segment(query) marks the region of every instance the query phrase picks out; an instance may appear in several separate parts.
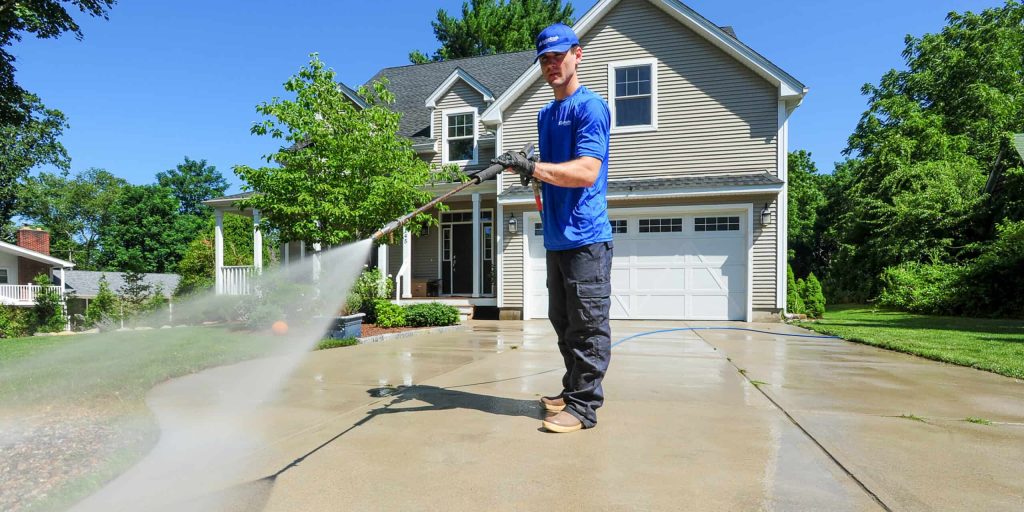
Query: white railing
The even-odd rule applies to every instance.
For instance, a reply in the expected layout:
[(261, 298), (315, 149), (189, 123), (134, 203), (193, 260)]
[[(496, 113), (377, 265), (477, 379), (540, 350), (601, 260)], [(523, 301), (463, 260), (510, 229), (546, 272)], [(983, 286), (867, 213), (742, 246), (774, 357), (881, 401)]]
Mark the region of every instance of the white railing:
[(251, 278), (254, 273), (254, 266), (226, 266), (221, 268), (222, 287), (219, 293), (225, 295), (247, 295), (252, 293)]
[(45, 288), (55, 291), (63, 299), (61, 286), (18, 285), (2, 284), (0, 287), (0, 304), (26, 306), (34, 305), (40, 292)]

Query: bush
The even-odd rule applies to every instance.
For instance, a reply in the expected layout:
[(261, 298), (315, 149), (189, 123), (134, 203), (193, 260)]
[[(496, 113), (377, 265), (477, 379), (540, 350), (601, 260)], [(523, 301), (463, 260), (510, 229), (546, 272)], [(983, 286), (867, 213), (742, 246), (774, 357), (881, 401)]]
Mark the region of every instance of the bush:
[(407, 325), (407, 317), (406, 310), (401, 306), (394, 304), (387, 300), (382, 299), (375, 301), (374, 313), (375, 311), (376, 324), (380, 327), (399, 327)]
[(416, 327), (457, 325), (460, 321), (459, 310), (455, 307), (435, 302), (430, 303), (414, 304), (405, 307), (405, 315), (406, 325)]
[(348, 311), (352, 313), (361, 312), (366, 314), (365, 321), (369, 323), (377, 323), (375, 313), (377, 301), (389, 299), (394, 291), (394, 284), (392, 278), (382, 275), (379, 269), (372, 268), (363, 271), (356, 281), (350, 293), (346, 303)]
[(804, 288), (803, 302), (808, 316), (814, 318), (820, 318), (824, 316), (826, 303), (820, 283), (812, 271), (809, 275)]
[[(36, 303), (31, 310), (31, 332), (55, 332), (63, 330), (66, 324), (61, 296), (59, 292), (51, 288), (43, 288), (36, 298)], [(36, 286), (52, 286), (52, 280), (47, 274), (38, 274), (33, 281)]]
[(877, 300), (879, 305), (910, 312), (929, 314), (953, 314), (952, 300), (958, 292), (959, 283), (965, 270), (961, 266), (944, 264), (928, 264), (916, 262), (910, 262), (885, 269), (880, 277), (881, 283), (881, 292)]
[(117, 298), (111, 290), (107, 281), (105, 275), (101, 275), (99, 283), (99, 290), (96, 297), (90, 301), (85, 314), (85, 327), (88, 328), (102, 324), (106, 325), (112, 321), (117, 319), (119, 309), (117, 301)]
[(22, 337), (30, 335), (31, 321), (29, 310), (26, 308), (21, 308), (5, 306), (0, 306), (0, 338), (11, 338)]
[(327, 338), (319, 342), (315, 348), (315, 350), (321, 350), (342, 347), (353, 346), (359, 344), (359, 340), (355, 338), (347, 338), (339, 339)]
[(791, 265), (787, 265), (787, 312), (794, 314), (799, 314), (804, 313), (805, 306), (799, 290), (796, 283)]

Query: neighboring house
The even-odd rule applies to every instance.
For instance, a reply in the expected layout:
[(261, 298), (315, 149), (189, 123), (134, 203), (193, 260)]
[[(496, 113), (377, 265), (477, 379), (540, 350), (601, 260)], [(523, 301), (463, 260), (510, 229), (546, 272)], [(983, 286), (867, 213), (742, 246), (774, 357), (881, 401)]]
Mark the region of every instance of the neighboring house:
[[(788, 118), (807, 92), (803, 84), (738, 40), (730, 28), (716, 26), (682, 3), (672, 0), (601, 0), (573, 26), (585, 48), (580, 70), (581, 83), (608, 100), (612, 115), (608, 198), (616, 245), (612, 274), (612, 319), (754, 320), (778, 316), (785, 307), (786, 226)], [(378, 251), (379, 266), (397, 277), (400, 299), (412, 299), (435, 287), (445, 299), (477, 306), (497, 306), (503, 318), (545, 318), (547, 301), (542, 230), (531, 192), (520, 186), (516, 177), (501, 176), (446, 201), (451, 210), (438, 214), (440, 226)], [(495, 154), (536, 141), (536, 115), (553, 96), (534, 61), (534, 51), (523, 52), (383, 69), (374, 78), (387, 77), (403, 118), (399, 134), (410, 138), (421, 158), (434, 164), (457, 163), (470, 172), (484, 167)], [(245, 194), (209, 201), (220, 215)], [(285, 244), (283, 260), (305, 256), (306, 247)], [(431, 190), (438, 194), (451, 190), (442, 186)]]
[[(16, 234), (16, 245), (0, 242), (0, 305), (30, 307), (36, 304), (36, 297), (43, 288), (34, 284), (35, 277), (41, 274), (49, 276), (51, 272), (58, 277), (74, 268), (74, 263), (50, 256), (50, 242), (49, 233), (43, 230), (25, 227), (18, 230)], [(62, 299), (67, 292), (59, 285), (59, 280), (47, 287), (60, 292)]]
[[(118, 272), (72, 270), (65, 273), (65, 288), (68, 294), (67, 309), (69, 315), (80, 314), (84, 315), (90, 301), (98, 295), (101, 278), (105, 278), (112, 293), (118, 295), (125, 283), (124, 274)], [(143, 273), (142, 283), (150, 285), (154, 292), (158, 289), (162, 289), (162, 294), (170, 300), (180, 280), (180, 276), (176, 274), (152, 273)], [(59, 284), (60, 276), (55, 274), (54, 278)]]

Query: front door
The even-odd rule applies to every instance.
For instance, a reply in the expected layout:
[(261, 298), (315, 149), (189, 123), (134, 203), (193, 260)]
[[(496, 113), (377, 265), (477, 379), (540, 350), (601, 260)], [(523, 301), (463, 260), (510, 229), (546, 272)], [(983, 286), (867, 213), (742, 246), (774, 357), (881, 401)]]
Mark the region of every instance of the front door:
[(473, 291), (473, 262), (472, 239), (473, 235), (472, 224), (453, 224), (444, 227), (443, 243), (448, 247), (443, 251), (442, 270), (442, 283), (443, 293), (455, 295), (471, 295)]

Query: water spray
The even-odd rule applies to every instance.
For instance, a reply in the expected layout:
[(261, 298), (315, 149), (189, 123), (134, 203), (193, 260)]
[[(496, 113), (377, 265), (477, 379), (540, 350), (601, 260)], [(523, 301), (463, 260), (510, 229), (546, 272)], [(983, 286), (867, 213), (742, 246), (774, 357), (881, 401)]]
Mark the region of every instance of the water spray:
[[(460, 185), (454, 189), (434, 199), (413, 211), (387, 224), (371, 236), (371, 240), (377, 240), (399, 228), (416, 216), (428, 210), (444, 200), (472, 186), (480, 184), (494, 177), (505, 168), (499, 164), (494, 164), (474, 174), (469, 181)], [(532, 158), (534, 154), (534, 146), (531, 142), (523, 148), (522, 153), (528, 158)], [(535, 199), (540, 210), (540, 194), (539, 184), (534, 180)]]

